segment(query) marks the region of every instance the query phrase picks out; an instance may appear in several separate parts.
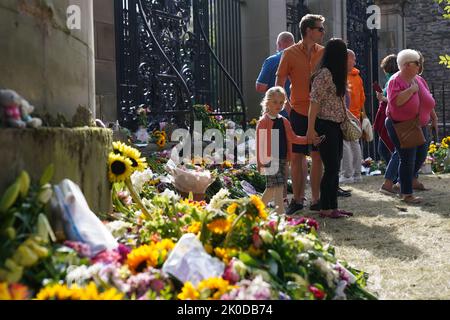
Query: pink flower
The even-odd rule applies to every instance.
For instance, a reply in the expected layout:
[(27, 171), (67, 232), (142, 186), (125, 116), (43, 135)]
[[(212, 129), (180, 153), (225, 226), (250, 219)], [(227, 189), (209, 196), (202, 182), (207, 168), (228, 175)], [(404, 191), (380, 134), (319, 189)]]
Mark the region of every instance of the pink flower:
[(252, 239), (254, 247), (258, 249), (263, 245), (263, 242), (261, 236), (259, 234), (259, 228), (254, 226), (253, 231)]
[(268, 227), (272, 234), (275, 234), (276, 233), (278, 228), (277, 221), (275, 220), (271, 220), (270, 222), (269, 220)]
[(85, 257), (90, 257), (91, 255), (91, 249), (89, 245), (81, 242), (71, 241), (65, 241), (63, 244), (68, 247), (71, 248), (77, 252), (80, 256)]
[(288, 220), (288, 224), (291, 226), (295, 226), (299, 225), (304, 224), (311, 228), (313, 228), (314, 227), (317, 232), (319, 229), (319, 225), (317, 221), (312, 218), (298, 217), (289, 217)]
[(222, 278), (229, 281), (233, 284), (237, 283), (240, 279), (240, 278), (239, 274), (235, 271), (233, 267), (234, 263), (234, 259), (233, 258), (225, 269), (224, 274), (223, 272)]
[(321, 300), (325, 298), (325, 293), (321, 290), (313, 286), (309, 286), (308, 289), (313, 294), (315, 298)]
[(104, 250), (91, 259), (91, 263), (93, 264), (98, 263), (111, 264), (118, 263), (121, 261), (122, 257), (120, 253), (116, 251), (112, 250)]

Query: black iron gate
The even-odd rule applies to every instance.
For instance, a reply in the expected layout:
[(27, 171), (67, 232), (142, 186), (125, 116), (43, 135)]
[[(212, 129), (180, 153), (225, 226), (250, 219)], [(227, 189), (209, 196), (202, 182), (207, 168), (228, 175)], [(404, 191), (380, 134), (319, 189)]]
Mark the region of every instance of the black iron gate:
[(245, 123), (245, 106), (241, 91), (242, 78), (240, 16), (240, 0), (115, 0), (118, 97), (118, 116), (120, 124), (133, 130), (137, 128), (137, 111), (139, 107), (149, 108), (150, 126), (155, 126), (162, 121), (175, 123), (179, 126), (192, 128), (193, 104), (209, 104), (217, 115), (225, 115)]
[(286, 3), (287, 30), (293, 34), (296, 42), (298, 42), (301, 38), (299, 26), (300, 21), (306, 14), (310, 13), (308, 7), (304, 4), (305, 0), (291, 0), (291, 2)]
[[(356, 68), (360, 69), (360, 74), (363, 80), (366, 97), (365, 110), (372, 124), (378, 108), (378, 101), (373, 93), (372, 84), (374, 81), (378, 81), (378, 70), (379, 66), (378, 57), (378, 38), (376, 29), (368, 29), (367, 22), (368, 18), (367, 7), (375, 3), (373, 0), (347, 0), (347, 40), (348, 48), (352, 49), (356, 54), (357, 62)], [(378, 159), (376, 138), (372, 143), (363, 143), (363, 151), (364, 157), (371, 157), (374, 159)]]

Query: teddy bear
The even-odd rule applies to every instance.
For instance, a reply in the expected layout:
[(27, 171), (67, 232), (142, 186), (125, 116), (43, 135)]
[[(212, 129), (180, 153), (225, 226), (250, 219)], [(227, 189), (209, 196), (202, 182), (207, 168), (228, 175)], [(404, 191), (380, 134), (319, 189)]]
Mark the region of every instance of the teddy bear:
[(31, 105), (28, 101), (22, 98), (21, 101), (20, 107), (22, 119), (26, 124), (27, 127), (33, 128), (37, 128), (42, 126), (42, 121), (40, 118), (32, 117), (30, 114), (34, 111), (35, 107)]
[(42, 120), (38, 118), (34, 118), (29, 115), (34, 111), (34, 107), (31, 105), (16, 92), (14, 90), (6, 89), (2, 89), (0, 92), (0, 116), (2, 125), (8, 127), (19, 128), (23, 128), (27, 127), (36, 128), (42, 126)]

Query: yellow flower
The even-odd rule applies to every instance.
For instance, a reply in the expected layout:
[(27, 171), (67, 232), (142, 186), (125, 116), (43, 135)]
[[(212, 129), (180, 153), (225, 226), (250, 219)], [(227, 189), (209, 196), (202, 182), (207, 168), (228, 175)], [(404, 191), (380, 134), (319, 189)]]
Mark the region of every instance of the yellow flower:
[(132, 167), (133, 171), (144, 171), (147, 167), (146, 159), (145, 158), (141, 158), (141, 153), (137, 149), (126, 146), (123, 151), (122, 155), (127, 158), (132, 162)]
[(248, 253), (252, 256), (254, 257), (258, 257), (262, 254), (262, 250), (260, 249), (255, 248), (252, 244), (248, 249)]
[(87, 287), (83, 288), (80, 290), (81, 296), (80, 300), (122, 300), (124, 295), (121, 293), (116, 290), (118, 289), (113, 288), (109, 289), (104, 292), (98, 292), (98, 288), (94, 282), (90, 282)]
[(97, 287), (94, 282), (90, 282), (85, 288), (81, 288), (76, 285), (69, 287), (67, 285), (55, 284), (47, 286), (40, 290), (36, 297), (37, 300), (121, 300), (125, 296), (114, 288), (109, 289), (104, 292), (99, 292)]
[(187, 199), (184, 199), (178, 202), (184, 205), (198, 209), (203, 209), (208, 204), (204, 201), (195, 201)]
[(127, 145), (119, 141), (115, 141), (114, 143), (113, 141), (113, 152), (116, 154), (124, 155), (124, 150), (129, 147)]
[(198, 232), (200, 232), (202, 224), (203, 223), (199, 222), (196, 221), (194, 222), (187, 228), (187, 232), (189, 233), (198, 234)]
[(132, 161), (127, 158), (118, 154), (112, 152), (109, 154), (108, 167), (108, 172), (109, 178), (111, 182), (120, 182), (124, 181), (129, 178), (132, 173)]
[(207, 225), (208, 229), (214, 233), (219, 234), (227, 233), (230, 229), (231, 225), (231, 221), (230, 221), (226, 219), (220, 218), (213, 221)]
[(222, 166), (225, 168), (232, 168), (233, 166), (232, 162), (231, 162), (227, 160), (223, 162)]
[(254, 205), (257, 210), (258, 214), (259, 217), (264, 220), (267, 219), (267, 213), (265, 209), (265, 205), (259, 197), (255, 195), (251, 195), (253, 196), (250, 196), (250, 203)]
[(205, 244), (204, 247), (205, 251), (209, 254), (212, 254), (213, 252), (213, 247), (209, 244)]
[(36, 297), (37, 300), (81, 300), (81, 291), (79, 287), (75, 285), (70, 288), (66, 285), (56, 284), (52, 284), (54, 285), (49, 285), (45, 287), (40, 290)]
[(169, 251), (172, 250), (175, 244), (169, 239), (164, 239), (159, 242), (155, 243), (153, 242), (149, 245), (143, 245), (137, 248), (132, 250), (127, 257), (127, 264), (131, 272), (135, 274), (143, 271), (147, 267), (157, 267), (163, 264), (167, 257)]
[(240, 206), (235, 202), (233, 203), (229, 206), (228, 205), (227, 212), (227, 213), (231, 215), (235, 214), (237, 209)]
[(201, 281), (197, 287), (197, 289), (200, 293), (204, 292), (208, 294), (208, 300), (218, 300), (226, 293), (235, 288), (236, 287), (231, 285), (230, 286), (229, 281), (225, 280), (222, 278), (211, 278)]
[(252, 126), (256, 126), (257, 122), (257, 119), (254, 118), (248, 123)]
[(156, 142), (156, 145), (157, 143), (158, 147), (163, 148), (165, 146), (166, 142), (166, 138), (162, 135), (161, 135)]
[(182, 289), (182, 292), (177, 296), (179, 300), (197, 300), (199, 297), (199, 293), (190, 281), (189, 283), (189, 281), (185, 283)]
[(215, 255), (220, 259), (226, 264), (228, 264), (232, 258), (236, 256), (238, 252), (238, 250), (234, 248), (224, 248), (216, 247), (214, 250)]

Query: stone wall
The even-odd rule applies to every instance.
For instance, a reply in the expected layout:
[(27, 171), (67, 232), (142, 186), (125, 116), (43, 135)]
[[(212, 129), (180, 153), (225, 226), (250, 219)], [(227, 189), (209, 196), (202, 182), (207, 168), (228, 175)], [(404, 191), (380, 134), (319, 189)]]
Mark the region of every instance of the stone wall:
[(95, 72), (97, 117), (105, 121), (112, 122), (117, 119), (117, 84), (116, 77), (115, 30), (114, 7), (114, 1), (108, 0), (94, 0), (94, 22), (95, 44)]
[[(69, 120), (80, 105), (90, 108), (95, 115), (94, 51), (93, 32), (93, 0), (1, 0), (0, 5), (0, 76), (0, 88), (10, 88), (15, 90), (34, 105), (39, 113), (47, 112), (54, 115), (59, 112)], [(77, 5), (80, 9), (80, 29), (70, 30), (67, 25), (67, 10), (70, 5)]]
[[(405, 15), (406, 47), (421, 51), (425, 58), (424, 72), (423, 76), (427, 81), (429, 85), (435, 87), (436, 110), (441, 123), (443, 114), (444, 100), (443, 94), (445, 94), (447, 126), (450, 121), (450, 70), (439, 63), (439, 55), (446, 54), (450, 54), (450, 20), (445, 20), (442, 16), (442, 10), (437, 3), (427, 0), (417, 0), (412, 3), (406, 3), (405, 8)], [(446, 92), (442, 92), (442, 83)]]
[(0, 167), (0, 195), (13, 182), (22, 170), (27, 170), (33, 182), (37, 182), (45, 169), (52, 162), (55, 166), (55, 171), (52, 183), (57, 183), (66, 178), (70, 179), (80, 186), (92, 211), (96, 213), (108, 213), (111, 209), (111, 190), (107, 175), (107, 163), (109, 148), (112, 144), (112, 131), (108, 129), (86, 128), (74, 129), (42, 128), (37, 130), (29, 129), (0, 129), (0, 144), (1, 148)]

